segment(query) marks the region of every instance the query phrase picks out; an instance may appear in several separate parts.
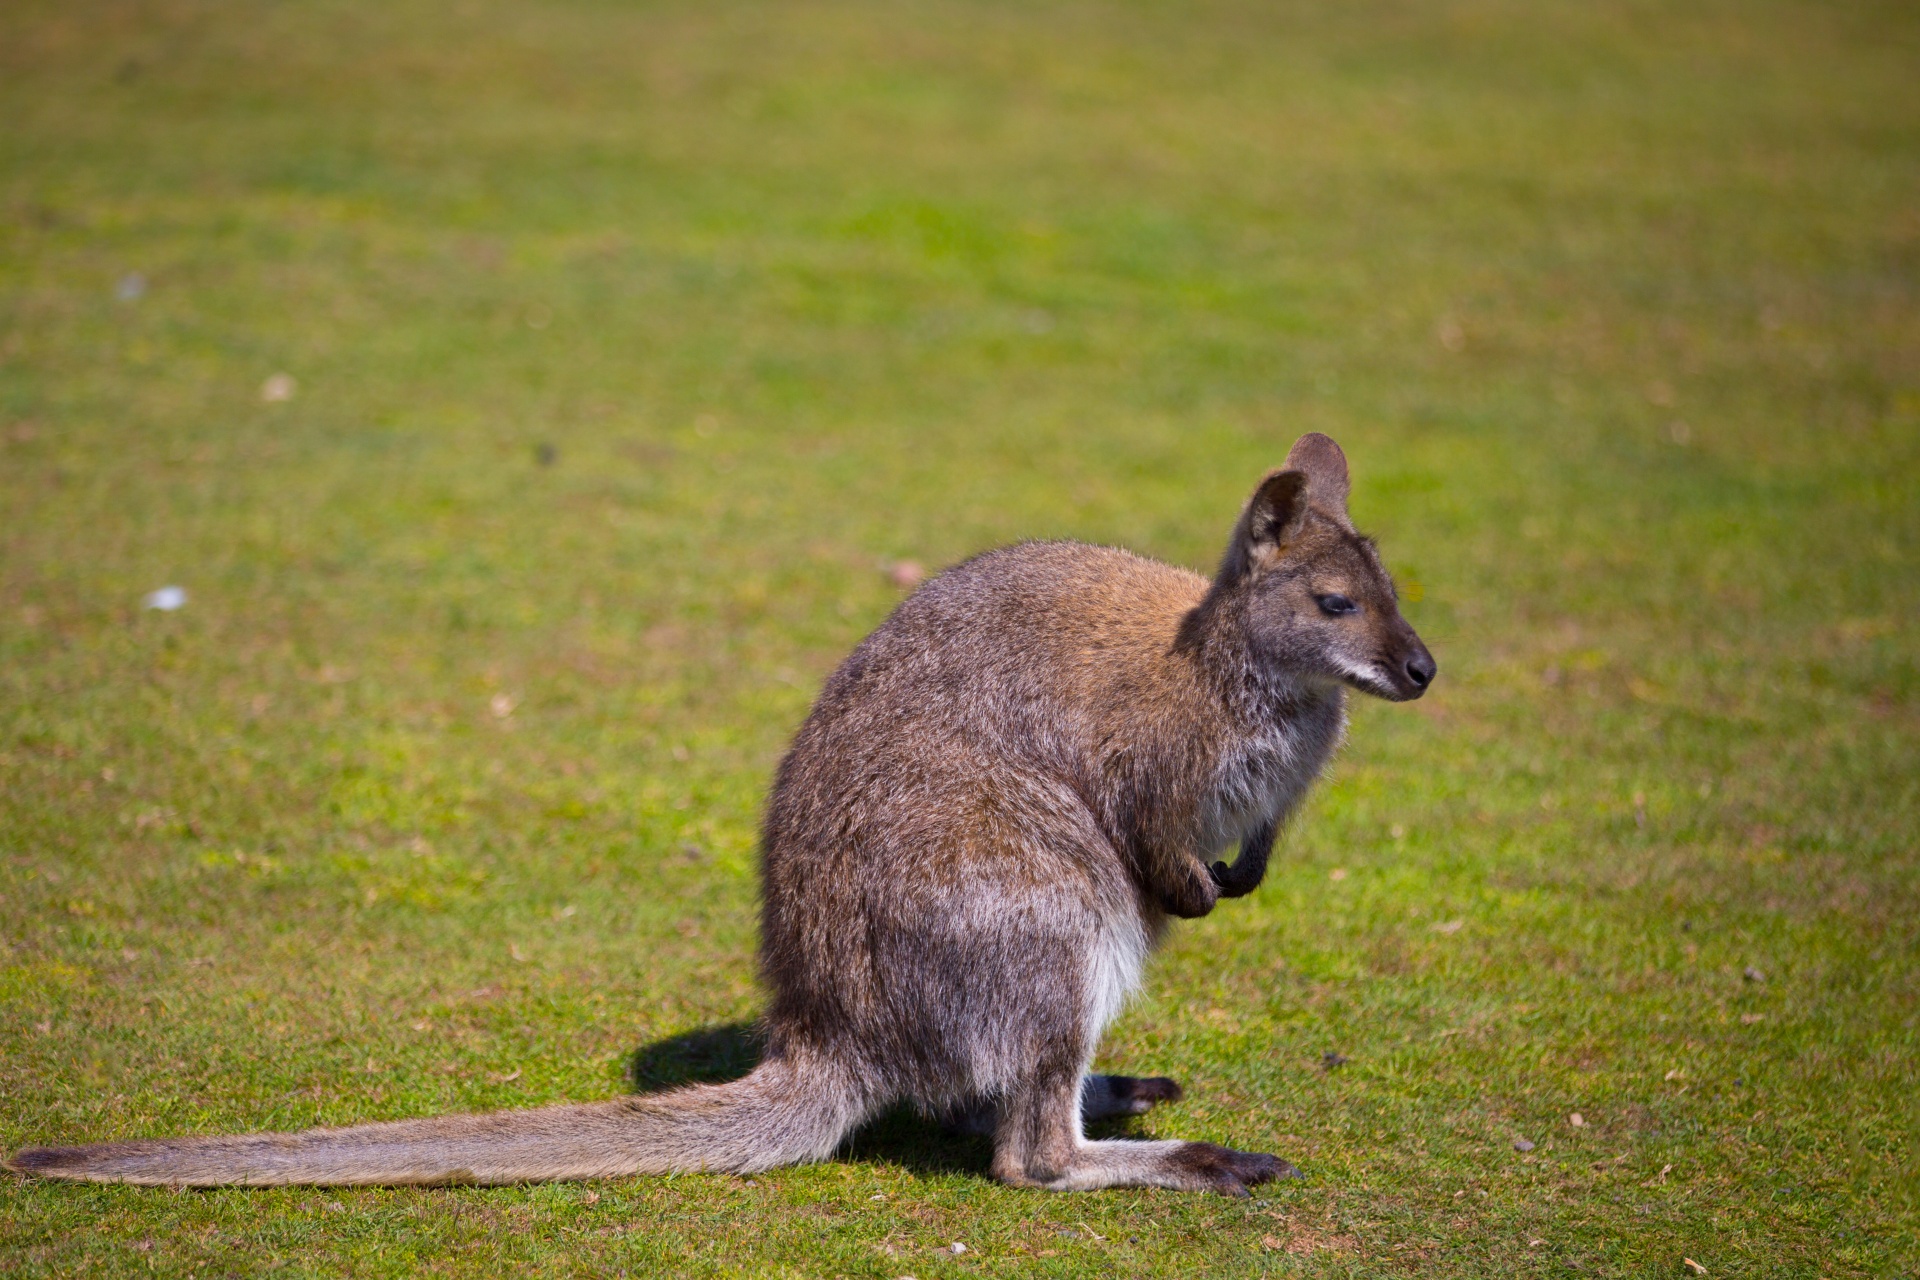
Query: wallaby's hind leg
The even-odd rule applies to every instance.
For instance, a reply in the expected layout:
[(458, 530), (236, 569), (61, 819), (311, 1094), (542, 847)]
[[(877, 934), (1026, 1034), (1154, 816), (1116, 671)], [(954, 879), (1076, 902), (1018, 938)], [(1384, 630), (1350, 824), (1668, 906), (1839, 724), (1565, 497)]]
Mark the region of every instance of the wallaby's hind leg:
[(1065, 1052), (1044, 1058), (1001, 1104), (992, 1170), (995, 1177), (1011, 1185), (1061, 1190), (1089, 1190), (1115, 1186), (1149, 1186), (1247, 1196), (1252, 1185), (1299, 1174), (1290, 1163), (1271, 1155), (1242, 1152), (1203, 1142), (1084, 1139), (1081, 1127), (1079, 1065)]

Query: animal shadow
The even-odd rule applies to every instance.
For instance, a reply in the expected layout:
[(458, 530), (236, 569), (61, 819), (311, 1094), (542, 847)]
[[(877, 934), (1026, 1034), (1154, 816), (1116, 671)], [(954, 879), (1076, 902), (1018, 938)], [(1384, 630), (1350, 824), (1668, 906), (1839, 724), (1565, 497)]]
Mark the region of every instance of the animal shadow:
[(988, 1138), (955, 1133), (937, 1120), (905, 1105), (897, 1105), (880, 1114), (850, 1136), (836, 1156), (840, 1159), (871, 1164), (895, 1165), (922, 1177), (958, 1174), (985, 1176), (990, 1168), (992, 1148)]
[(628, 1077), (636, 1093), (652, 1093), (691, 1084), (728, 1082), (746, 1076), (759, 1063), (765, 1044), (757, 1023), (736, 1022), (689, 1031), (654, 1042), (635, 1051), (628, 1064)]
[[(957, 1128), (904, 1104), (888, 1109), (852, 1135), (839, 1152), (839, 1158), (868, 1163), (893, 1164), (920, 1176), (961, 1174), (984, 1177), (989, 1174), (993, 1150), (991, 1137)], [(1092, 1121), (1085, 1128), (1089, 1138), (1137, 1138), (1143, 1136), (1141, 1117), (1122, 1117)]]

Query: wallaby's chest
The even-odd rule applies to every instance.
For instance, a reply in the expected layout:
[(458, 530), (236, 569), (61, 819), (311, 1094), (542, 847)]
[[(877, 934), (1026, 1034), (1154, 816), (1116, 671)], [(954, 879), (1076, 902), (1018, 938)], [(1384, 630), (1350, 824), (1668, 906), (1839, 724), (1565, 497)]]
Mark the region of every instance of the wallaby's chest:
[(1343, 738), (1345, 723), (1344, 699), (1336, 691), (1324, 699), (1312, 701), (1263, 729), (1221, 760), (1211, 789), (1200, 810), (1199, 847), (1195, 852), (1203, 857), (1227, 847), (1269, 821), (1281, 821), (1300, 802)]

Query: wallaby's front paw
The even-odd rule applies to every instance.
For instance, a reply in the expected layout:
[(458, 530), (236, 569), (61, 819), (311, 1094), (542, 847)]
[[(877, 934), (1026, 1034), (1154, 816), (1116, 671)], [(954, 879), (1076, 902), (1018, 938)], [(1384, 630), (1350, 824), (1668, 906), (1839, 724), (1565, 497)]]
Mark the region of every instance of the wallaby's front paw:
[(1170, 1158), (1170, 1163), (1175, 1169), (1191, 1177), (1190, 1189), (1212, 1191), (1236, 1197), (1248, 1197), (1252, 1186), (1281, 1178), (1303, 1176), (1294, 1166), (1279, 1157), (1263, 1153), (1244, 1152), (1205, 1142), (1188, 1142)]
[(1165, 912), (1175, 917), (1189, 919), (1203, 917), (1212, 911), (1222, 893), (1209, 872), (1195, 859), (1187, 859), (1181, 874), (1161, 895), (1160, 905)]

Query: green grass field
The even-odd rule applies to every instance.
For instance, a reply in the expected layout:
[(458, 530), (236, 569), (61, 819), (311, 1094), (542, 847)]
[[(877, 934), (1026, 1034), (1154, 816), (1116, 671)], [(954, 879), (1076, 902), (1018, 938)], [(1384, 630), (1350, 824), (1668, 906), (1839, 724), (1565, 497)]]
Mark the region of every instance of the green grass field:
[[(1920, 1251), (1920, 13), (1904, 4), (1567, 2), (666, 4), (19, 0), (0, 23), (0, 1146), (294, 1126), (595, 1098), (740, 1069), (751, 1060), (756, 820), (775, 761), (825, 674), (900, 598), (889, 565), (940, 565), (1015, 538), (1069, 535), (1208, 566), (1251, 485), (1304, 429), (1334, 434), (1354, 460), (1356, 518), (1379, 537), (1443, 674), (1417, 706), (1367, 705), (1260, 893), (1177, 930), (1101, 1056), (1111, 1069), (1179, 1077), (1190, 1096), (1130, 1129), (1280, 1152), (1311, 1175), (1243, 1202), (1136, 1190), (1054, 1198), (990, 1183), (985, 1146), (896, 1114), (831, 1163), (769, 1174), (498, 1189), (222, 1192), (0, 1184), (0, 1273), (919, 1276), (1211, 1275), (1694, 1276), (1915, 1275)], [(140, 603), (168, 583), (189, 593), (173, 614)]]

